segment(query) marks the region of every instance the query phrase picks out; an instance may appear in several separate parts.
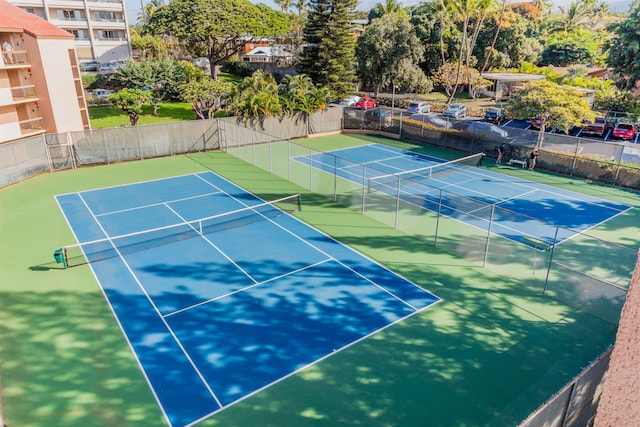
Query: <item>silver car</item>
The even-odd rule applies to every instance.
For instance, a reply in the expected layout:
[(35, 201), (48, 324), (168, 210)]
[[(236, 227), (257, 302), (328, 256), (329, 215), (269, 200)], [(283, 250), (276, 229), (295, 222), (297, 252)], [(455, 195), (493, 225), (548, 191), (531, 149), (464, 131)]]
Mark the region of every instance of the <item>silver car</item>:
[(449, 117), (453, 118), (458, 119), (466, 117), (467, 112), (467, 108), (466, 105), (462, 104), (452, 104), (445, 110), (443, 114), (445, 117)]
[(419, 113), (428, 113), (432, 110), (430, 106), (427, 102), (423, 101), (414, 101), (409, 104), (409, 105), (407, 109), (407, 112), (412, 114)]

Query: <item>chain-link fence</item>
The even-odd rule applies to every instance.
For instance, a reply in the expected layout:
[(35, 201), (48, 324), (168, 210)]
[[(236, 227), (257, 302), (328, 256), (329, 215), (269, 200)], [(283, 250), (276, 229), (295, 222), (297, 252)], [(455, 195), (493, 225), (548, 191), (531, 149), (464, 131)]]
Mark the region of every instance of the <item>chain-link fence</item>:
[[(505, 144), (505, 162), (511, 159), (526, 160), (537, 141), (539, 132), (509, 127), (503, 127), (477, 120), (455, 120), (436, 114), (408, 114), (403, 110), (395, 110), (382, 107), (370, 110), (344, 109), (344, 131), (362, 131), (360, 130), (381, 131), (398, 135), (403, 140), (414, 141), (470, 153), (484, 152), (490, 156), (497, 157), (497, 149), (501, 144)], [(545, 133), (544, 140), (537, 164), (541, 168), (558, 173), (634, 189), (640, 189), (640, 149), (631, 143), (607, 142), (553, 133)]]
[(388, 189), (372, 188), (370, 176), (386, 175), (384, 170), (375, 170), (375, 166), (355, 162), (331, 153), (320, 151), (259, 132), (227, 123), (224, 132), (227, 136), (224, 146), (227, 152), (247, 162), (367, 215), (382, 223), (416, 237), (456, 255), (481, 265), (612, 323), (617, 325), (637, 256), (633, 249), (603, 240), (583, 232), (557, 226), (492, 204), (461, 196), (423, 183), (397, 177), (397, 183), (388, 185)]
[(583, 427), (593, 425), (602, 390), (601, 384), (608, 369), (613, 346), (608, 349), (578, 376), (521, 423), (519, 427)]
[[(321, 133), (341, 130), (342, 121), (342, 108), (333, 108), (323, 112), (317, 112), (310, 116), (295, 116), (282, 119), (266, 118), (257, 122), (239, 122), (237, 118), (177, 122), (131, 127), (122, 127), (84, 131), (41, 135), (0, 145), (0, 187), (15, 183), (44, 172), (51, 172), (83, 165), (106, 164), (217, 149), (228, 138), (250, 138), (255, 129), (261, 129), (264, 134), (274, 135), (281, 139), (306, 137), (314, 133)], [(225, 123), (232, 123), (236, 125), (233, 129), (235, 134), (223, 135), (219, 129)], [(243, 134), (242, 128), (249, 129)]]

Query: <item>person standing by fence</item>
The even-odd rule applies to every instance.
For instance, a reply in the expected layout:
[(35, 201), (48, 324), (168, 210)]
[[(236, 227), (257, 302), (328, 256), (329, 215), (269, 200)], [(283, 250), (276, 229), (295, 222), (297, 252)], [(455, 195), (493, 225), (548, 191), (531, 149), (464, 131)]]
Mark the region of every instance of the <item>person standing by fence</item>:
[(505, 152), (505, 145), (503, 142), (498, 148), (498, 156), (496, 161), (496, 165), (500, 164), (502, 163)]
[(539, 154), (538, 151), (537, 147), (535, 148), (534, 148), (530, 155), (529, 168), (529, 170), (534, 170), (535, 167), (537, 163), (537, 159)]

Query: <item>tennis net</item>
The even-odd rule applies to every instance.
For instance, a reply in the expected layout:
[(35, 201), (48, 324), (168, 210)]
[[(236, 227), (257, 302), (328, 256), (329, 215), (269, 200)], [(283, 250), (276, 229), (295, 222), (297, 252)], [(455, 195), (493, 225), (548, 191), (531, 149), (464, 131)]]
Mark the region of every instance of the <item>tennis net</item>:
[(469, 170), (469, 168), (480, 166), (483, 158), (485, 157), (485, 153), (477, 153), (472, 155), (462, 158), (426, 167), (368, 178), (367, 183), (367, 190), (369, 193), (379, 191), (387, 192), (391, 189), (396, 189), (401, 179), (421, 181), (420, 180), (430, 179), (456, 173), (462, 173)]
[(65, 267), (71, 267), (125, 255), (156, 247), (174, 243), (184, 240), (272, 219), (301, 210), (301, 198), (299, 193), (291, 196), (208, 217), (163, 227), (65, 246), (54, 253), (57, 262), (62, 262)]

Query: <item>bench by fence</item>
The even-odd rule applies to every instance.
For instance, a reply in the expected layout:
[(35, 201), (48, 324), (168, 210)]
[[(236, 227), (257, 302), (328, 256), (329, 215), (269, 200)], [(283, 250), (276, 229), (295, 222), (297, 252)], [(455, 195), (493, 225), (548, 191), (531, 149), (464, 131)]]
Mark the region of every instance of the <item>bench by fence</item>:
[(513, 158), (509, 160), (508, 164), (511, 166), (516, 165), (516, 164), (521, 166), (522, 168), (526, 168), (527, 166), (527, 160), (525, 159), (521, 159)]

